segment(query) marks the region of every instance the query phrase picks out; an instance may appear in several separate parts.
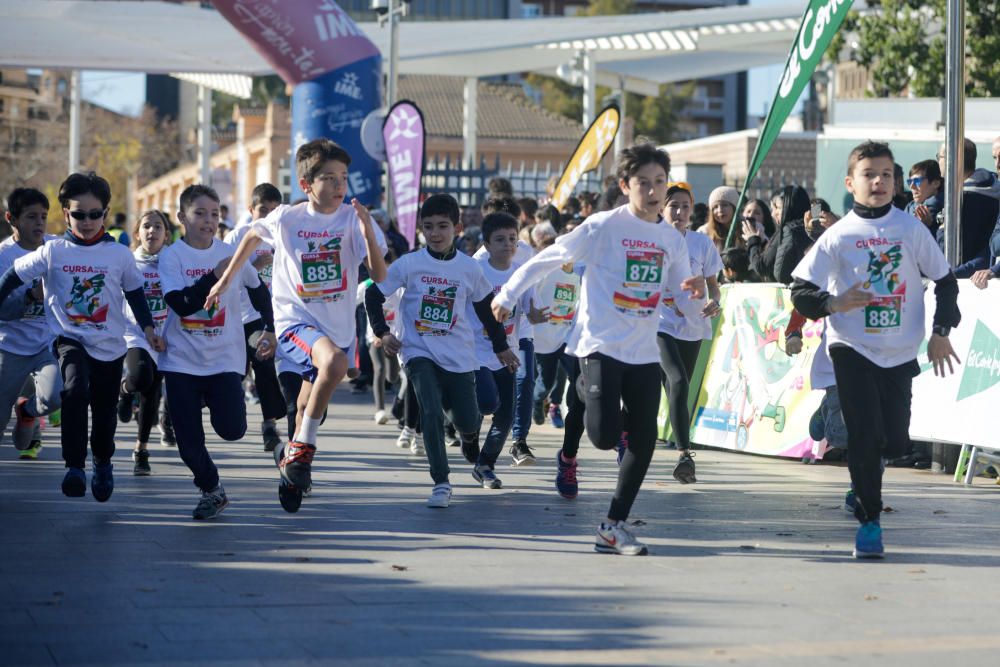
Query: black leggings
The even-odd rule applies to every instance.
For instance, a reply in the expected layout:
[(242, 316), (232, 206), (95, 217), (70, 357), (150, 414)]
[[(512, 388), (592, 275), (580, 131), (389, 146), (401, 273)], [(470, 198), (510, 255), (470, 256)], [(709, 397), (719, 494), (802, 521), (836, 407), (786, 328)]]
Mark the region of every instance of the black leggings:
[(623, 403), (628, 415), (629, 444), (620, 463), (617, 485), (607, 517), (615, 521), (626, 520), (650, 465), (655, 444), (659, 403), (660, 369), (658, 363), (628, 364), (596, 352), (581, 360), (581, 372), (585, 381), (586, 427), (588, 436), (598, 449), (611, 450), (617, 445), (624, 428)]
[[(101, 361), (90, 356), (80, 342), (66, 337), (58, 337), (55, 342), (55, 350), (63, 380), (62, 399), (62, 421), (61, 434), (62, 452), (66, 467), (85, 468), (87, 453), (88, 430), (90, 435), (90, 444), (95, 464), (109, 463), (115, 451), (114, 438), (117, 426), (116, 405), (119, 393), (124, 356), (110, 361)], [(91, 415), (91, 428), (88, 429), (88, 407)]]
[(135, 347), (128, 350), (125, 359), (125, 372), (124, 389), (127, 394), (139, 394), (139, 410), (137, 418), (138, 435), (137, 440), (141, 443), (148, 443), (149, 438), (153, 425), (157, 423), (161, 396), (162, 376), (150, 354), (143, 348)]
[(686, 450), (690, 448), (690, 414), (688, 405), (689, 397), (689, 385), (699, 353), (701, 341), (688, 341), (675, 338), (660, 331), (657, 336), (663, 385), (667, 395), (670, 421), (675, 441), (679, 450)]
[(564, 417), (564, 425), (562, 453), (565, 458), (573, 458), (577, 455), (580, 441), (584, 432), (584, 424), (585, 404), (579, 397), (577, 390), (577, 385), (580, 374), (580, 364), (577, 358), (564, 353), (559, 361), (565, 369), (568, 380), (565, 396), (567, 411)]
[(860, 522), (878, 520), (882, 509), (881, 489), (882, 485), (882, 458), (894, 458), (901, 455), (911, 446), (908, 432), (911, 413), (912, 379), (920, 373), (916, 360), (888, 368), (878, 366), (852, 349), (838, 345), (830, 348), (842, 413), (847, 432), (848, 454), (848, 466), (857, 501), (855, 515)]

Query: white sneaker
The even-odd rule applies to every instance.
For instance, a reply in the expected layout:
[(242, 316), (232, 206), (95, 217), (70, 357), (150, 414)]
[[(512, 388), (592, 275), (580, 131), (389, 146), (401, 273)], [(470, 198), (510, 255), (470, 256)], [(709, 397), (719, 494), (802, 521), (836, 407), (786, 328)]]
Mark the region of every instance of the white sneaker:
[(633, 556), (646, 555), (648, 551), (646, 545), (638, 541), (625, 527), (622, 523), (609, 525), (602, 522), (598, 528), (594, 548), (596, 552)]
[(412, 447), (416, 435), (414, 430), (409, 427), (404, 426), (396, 442), (397, 447), (402, 448)]
[(427, 501), (426, 506), (429, 508), (448, 508), (452, 494), (452, 488), (449, 482), (445, 482), (435, 485), (430, 496)]
[(376, 411), (374, 416), (374, 420), (377, 424), (382, 425), (386, 424), (388, 420), (388, 414), (384, 409)]
[(422, 456), (426, 453), (425, 452), (422, 436), (421, 434), (417, 433), (412, 440), (410, 446), (410, 450), (413, 455)]

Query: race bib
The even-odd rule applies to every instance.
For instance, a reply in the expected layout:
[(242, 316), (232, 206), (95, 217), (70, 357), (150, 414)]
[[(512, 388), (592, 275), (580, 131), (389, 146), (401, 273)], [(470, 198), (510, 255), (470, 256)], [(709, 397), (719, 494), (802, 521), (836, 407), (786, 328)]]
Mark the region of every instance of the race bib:
[(626, 255), (626, 263), (624, 287), (646, 291), (658, 291), (662, 282), (663, 260), (663, 252), (658, 250), (627, 250)]
[(865, 326), (865, 332), (872, 334), (892, 335), (901, 332), (902, 295), (897, 295), (891, 296), (875, 296), (869, 304), (864, 308)]
[(425, 328), (443, 331), (450, 330), (453, 317), (454, 299), (445, 297), (434, 296), (425, 294), (422, 298), (419, 313), (419, 324)]
[(308, 252), (301, 254), (301, 272), (304, 291), (314, 294), (324, 294), (344, 290), (344, 283), (339, 250), (327, 250), (329, 251)]
[(554, 301), (565, 304), (572, 304), (576, 298), (576, 289), (575, 285), (567, 283), (555, 283)]

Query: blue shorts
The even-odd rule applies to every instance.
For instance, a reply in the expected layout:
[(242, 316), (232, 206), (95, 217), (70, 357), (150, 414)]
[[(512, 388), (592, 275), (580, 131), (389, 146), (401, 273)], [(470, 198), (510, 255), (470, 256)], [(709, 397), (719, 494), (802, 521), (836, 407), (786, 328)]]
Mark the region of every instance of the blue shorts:
[[(286, 330), (278, 338), (278, 355), (281, 362), (281, 372), (293, 372), (309, 382), (313, 382), (318, 374), (318, 370), (313, 364), (311, 356), (313, 347), (317, 340), (326, 336), (314, 326), (300, 323)], [(348, 357), (350, 366), (354, 367), (352, 348), (340, 348)]]

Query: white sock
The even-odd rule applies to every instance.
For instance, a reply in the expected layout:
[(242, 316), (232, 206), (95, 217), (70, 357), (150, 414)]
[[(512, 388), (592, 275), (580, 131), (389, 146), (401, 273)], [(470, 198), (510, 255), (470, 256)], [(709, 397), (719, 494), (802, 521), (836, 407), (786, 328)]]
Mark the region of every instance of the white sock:
[(316, 442), (318, 428), (321, 420), (303, 416), (302, 421), (298, 428), (295, 438), (296, 442), (311, 444), (315, 444)]

